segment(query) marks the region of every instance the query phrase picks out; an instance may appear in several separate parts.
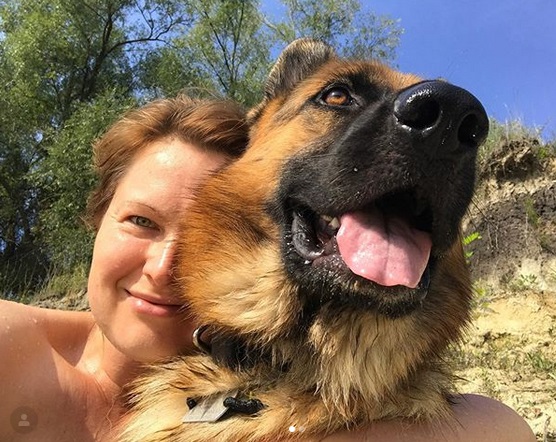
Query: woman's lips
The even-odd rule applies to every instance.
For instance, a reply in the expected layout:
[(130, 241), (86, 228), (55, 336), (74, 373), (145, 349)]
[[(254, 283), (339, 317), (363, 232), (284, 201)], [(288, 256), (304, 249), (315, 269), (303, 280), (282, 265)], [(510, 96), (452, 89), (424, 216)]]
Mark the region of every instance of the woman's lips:
[(183, 306), (176, 304), (172, 304), (164, 300), (160, 300), (140, 294), (135, 294), (128, 291), (129, 299), (133, 307), (138, 313), (158, 317), (171, 317), (177, 315), (180, 310)]

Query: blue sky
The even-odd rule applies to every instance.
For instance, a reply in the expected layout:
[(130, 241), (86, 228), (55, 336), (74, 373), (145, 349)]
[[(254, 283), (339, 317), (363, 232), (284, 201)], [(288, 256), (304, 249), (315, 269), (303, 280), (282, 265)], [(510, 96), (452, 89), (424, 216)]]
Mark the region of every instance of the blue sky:
[(528, 126), (542, 127), (544, 138), (556, 139), (556, 0), (379, 0), (371, 1), (361, 0), (363, 8), (379, 14), (385, 14), (400, 20), (404, 33), (397, 51), (397, 64), (400, 70), (415, 73), (427, 78), (441, 77), (470, 91), (482, 101), (489, 114), (501, 122), (518, 119)]
[(371, 2), (361, 1), (376, 13), (385, 14), (401, 19), (401, 26), (405, 29), (398, 51), (397, 64), (401, 70), (414, 72), (427, 77), (442, 77), (473, 92), (483, 103), (488, 113), (499, 121), (519, 119), (529, 126), (544, 127), (544, 137), (556, 138), (556, 0), (460, 0), (456, 1), (436, 0), (384, 0)]

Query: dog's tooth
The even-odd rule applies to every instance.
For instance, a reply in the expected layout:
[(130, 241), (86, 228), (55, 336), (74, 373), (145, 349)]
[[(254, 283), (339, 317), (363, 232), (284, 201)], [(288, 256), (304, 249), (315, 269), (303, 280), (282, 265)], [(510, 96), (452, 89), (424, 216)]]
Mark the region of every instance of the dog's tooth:
[(327, 215), (321, 215), (320, 218), (323, 227), (325, 227), (328, 229), (338, 229), (340, 226), (340, 222), (338, 218)]
[(340, 222), (338, 218), (337, 217), (333, 217), (328, 224), (329, 227), (333, 229), (339, 229), (340, 225)]

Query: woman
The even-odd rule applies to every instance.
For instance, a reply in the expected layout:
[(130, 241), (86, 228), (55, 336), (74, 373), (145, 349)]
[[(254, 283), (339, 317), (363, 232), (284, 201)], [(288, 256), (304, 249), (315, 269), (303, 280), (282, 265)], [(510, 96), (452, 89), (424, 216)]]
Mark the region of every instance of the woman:
[(89, 219), (97, 232), (88, 284), (88, 293), (91, 313), (47, 310), (6, 302), (0, 303), (0, 417), (0, 440), (77, 441), (104, 440), (121, 413), (122, 405), (118, 399), (122, 386), (138, 374), (141, 364), (191, 350), (191, 335), (193, 327), (186, 314), (178, 310), (180, 302), (170, 287), (171, 268), (179, 219), (185, 215), (196, 186), (210, 174), (240, 154), (247, 143), (243, 112), (233, 103), (220, 101), (199, 102), (183, 98), (156, 101), (130, 114), (115, 124), (94, 147), (95, 161), (100, 181), (89, 202)]
[[(193, 351), (191, 336), (195, 325), (180, 308), (180, 302), (171, 285), (171, 269), (180, 219), (187, 215), (187, 209), (197, 187), (208, 175), (239, 155), (246, 143), (246, 130), (243, 113), (232, 103), (223, 101), (195, 101), (181, 96), (175, 99), (159, 100), (131, 113), (115, 124), (95, 146), (95, 163), (101, 180), (90, 201), (89, 212), (91, 223), (97, 232), (88, 284), (88, 295), (92, 312), (70, 312), (41, 309), (4, 301), (0, 302), (0, 440), (71, 441), (107, 440), (125, 407), (121, 400), (122, 387), (140, 373), (142, 364)], [(523, 442), (534, 441), (531, 431), (518, 415), (498, 402), (478, 396), (469, 395), (453, 409), (460, 426), (415, 424), (399, 421), (377, 423), (356, 432), (341, 432), (324, 439), (328, 441), (490, 441)]]

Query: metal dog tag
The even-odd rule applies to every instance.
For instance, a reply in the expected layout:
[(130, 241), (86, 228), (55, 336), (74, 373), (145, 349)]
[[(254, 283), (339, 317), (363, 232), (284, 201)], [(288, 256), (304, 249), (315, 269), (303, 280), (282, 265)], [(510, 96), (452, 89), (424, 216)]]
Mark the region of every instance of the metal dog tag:
[(228, 408), (223, 405), (224, 400), (229, 397), (236, 397), (238, 390), (226, 392), (208, 397), (201, 400), (192, 408), (186, 413), (182, 419), (182, 423), (205, 422), (216, 422), (221, 418), (228, 409)]

